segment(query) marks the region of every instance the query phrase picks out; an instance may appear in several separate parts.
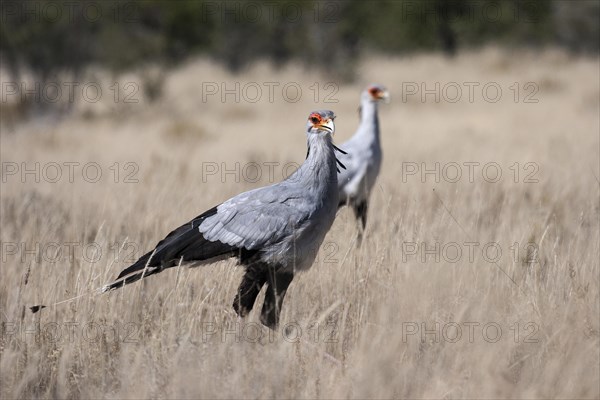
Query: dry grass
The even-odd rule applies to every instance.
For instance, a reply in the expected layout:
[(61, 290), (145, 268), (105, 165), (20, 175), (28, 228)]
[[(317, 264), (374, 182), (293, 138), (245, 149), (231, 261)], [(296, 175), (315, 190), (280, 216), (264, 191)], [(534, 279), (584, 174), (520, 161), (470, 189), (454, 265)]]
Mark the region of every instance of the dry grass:
[[(39, 162), (42, 169), (52, 162), (99, 163), (104, 175), (98, 183), (85, 182), (78, 166), (72, 183), (65, 174), (57, 184), (5, 175), (1, 191), (2, 240), (0, 397), (5, 398), (132, 398), (153, 397), (186, 398), (392, 398), (599, 398), (599, 102), (598, 59), (575, 59), (558, 52), (512, 53), (490, 49), (449, 60), (434, 54), (405, 59), (375, 59), (364, 63), (358, 84), (339, 87), (338, 104), (315, 104), (309, 85), (327, 79), (292, 67), (277, 72), (261, 64), (239, 77), (230, 76), (208, 61), (195, 61), (168, 75), (163, 99), (154, 104), (114, 104), (109, 94), (96, 104), (80, 103), (71, 116), (55, 121), (43, 117), (9, 131), (2, 127), (2, 162)], [(120, 255), (141, 254), (174, 227), (236, 193), (268, 183), (268, 168), (259, 182), (237, 181), (234, 175), (201, 177), (207, 162), (232, 168), (235, 162), (276, 162), (275, 179), (280, 179), (284, 162), (301, 162), (305, 151), (304, 118), (314, 108), (332, 108), (338, 115), (338, 143), (348, 138), (355, 128), (358, 93), (364, 83), (379, 81), (391, 88), (393, 102), (380, 110), (385, 158), (378, 189), (373, 197), (367, 238), (360, 249), (354, 248), (355, 226), (350, 211), (341, 211), (312, 270), (294, 280), (281, 314), (287, 330), (270, 333), (258, 327), (256, 311), (245, 321), (238, 320), (230, 306), (242, 272), (231, 261), (200, 269), (172, 270), (108, 295), (85, 294), (112, 279), (127, 263), (127, 257), (115, 257), (119, 244), (128, 243)], [(202, 82), (298, 82), (304, 91), (300, 102), (285, 102), (278, 91), (272, 104), (265, 97), (258, 102), (201, 100)], [(485, 102), (476, 88), (473, 104), (464, 97), (457, 103), (402, 99), (402, 82), (425, 82), (430, 89), (436, 82), (497, 82), (504, 91), (499, 103)], [(401, 175), (408, 163), (444, 166), (472, 161), (481, 163), (470, 183), (466, 166), (459, 183)], [(514, 103), (510, 85), (532, 81), (539, 85), (538, 104)], [(481, 177), (481, 165), (497, 162), (503, 173), (501, 181), (492, 184)], [(412, 243), (432, 249), (438, 243), (440, 257), (408, 254)], [(495, 264), (481, 252), (486, 243), (497, 243), (503, 254)], [(125, 183), (126, 162), (136, 163), (138, 183)], [(524, 183), (527, 161), (537, 164), (536, 182)], [(34, 316), (25, 307), (42, 303), (50, 306)], [(121, 172), (116, 184), (111, 166), (117, 161)], [(37, 245), (44, 258), (25, 252)], [(518, 183), (510, 166), (520, 162)], [(68, 258), (68, 242), (75, 242), (73, 259)], [(75, 300), (51, 307), (56, 302), (84, 294)], [(478, 242), (470, 260), (468, 242)], [(457, 247), (464, 252), (454, 263)], [(56, 242), (62, 251), (55, 260)], [(137, 78), (122, 77), (121, 84)]]

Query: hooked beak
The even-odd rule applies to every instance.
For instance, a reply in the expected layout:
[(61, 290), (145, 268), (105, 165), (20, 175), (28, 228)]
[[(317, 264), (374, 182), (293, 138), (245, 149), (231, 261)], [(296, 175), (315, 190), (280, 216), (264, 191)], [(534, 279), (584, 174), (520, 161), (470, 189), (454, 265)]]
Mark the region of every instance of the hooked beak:
[(390, 101), (390, 94), (388, 90), (383, 91), (379, 92), (378, 99), (384, 101), (384, 103), (388, 104)]
[(317, 130), (322, 131), (328, 132), (332, 134), (334, 133), (335, 129), (334, 121), (333, 119), (329, 119), (327, 120), (322, 122), (318, 124), (313, 125)]

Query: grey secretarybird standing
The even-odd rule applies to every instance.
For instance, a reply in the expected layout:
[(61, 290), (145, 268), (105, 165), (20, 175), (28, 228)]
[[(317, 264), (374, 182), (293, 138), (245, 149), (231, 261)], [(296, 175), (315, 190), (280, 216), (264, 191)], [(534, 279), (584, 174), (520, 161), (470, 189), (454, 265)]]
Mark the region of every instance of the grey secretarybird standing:
[(347, 167), (338, 174), (339, 198), (339, 207), (347, 205), (352, 207), (359, 225), (359, 244), (362, 237), (362, 233), (366, 226), (369, 197), (380, 170), (382, 155), (380, 140), (380, 133), (378, 117), (378, 102), (382, 100), (389, 101), (389, 93), (383, 86), (375, 84), (368, 87), (361, 93), (360, 118), (360, 124), (356, 132), (351, 139), (339, 146), (346, 154), (340, 155), (340, 161)]
[(233, 304), (235, 310), (239, 316), (244, 317), (250, 312), (263, 285), (267, 286), (265, 298), (260, 319), (263, 324), (273, 329), (277, 327), (283, 299), (295, 273), (310, 268), (319, 248), (334, 220), (338, 207), (337, 170), (335, 150), (339, 150), (332, 142), (335, 114), (331, 111), (324, 110), (311, 113), (306, 126), (308, 149), (307, 157), (299, 169), (285, 180), (276, 184), (242, 193), (207, 211), (168, 234), (156, 247), (120, 273), (116, 281), (103, 287), (103, 291), (115, 289), (183, 263), (205, 264), (235, 256), (246, 270)]

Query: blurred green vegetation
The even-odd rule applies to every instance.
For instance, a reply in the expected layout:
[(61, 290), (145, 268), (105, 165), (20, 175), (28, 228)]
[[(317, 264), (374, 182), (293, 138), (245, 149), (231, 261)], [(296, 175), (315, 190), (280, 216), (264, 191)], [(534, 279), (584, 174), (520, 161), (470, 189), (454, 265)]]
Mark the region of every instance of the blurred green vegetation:
[(2, 63), (17, 80), (23, 70), (33, 73), (42, 83), (58, 73), (69, 73), (78, 76), (88, 65), (99, 65), (116, 73), (141, 65), (152, 63), (168, 68), (194, 55), (204, 55), (217, 59), (231, 71), (239, 71), (247, 64), (258, 59), (270, 58), (277, 66), (293, 60), (311, 67), (320, 68), (339, 79), (352, 79), (355, 63), (363, 54), (373, 52), (397, 54), (419, 51), (444, 51), (450, 56), (461, 49), (480, 46), (490, 43), (519, 47), (535, 47), (556, 44), (577, 52), (598, 52), (599, 40), (600, 1), (592, 0), (559, 1), (555, 0), (419, 0), (261, 1), (95, 1), (85, 0), (78, 2), (47, 0), (23, 1), (2, 1), (0, 48)]

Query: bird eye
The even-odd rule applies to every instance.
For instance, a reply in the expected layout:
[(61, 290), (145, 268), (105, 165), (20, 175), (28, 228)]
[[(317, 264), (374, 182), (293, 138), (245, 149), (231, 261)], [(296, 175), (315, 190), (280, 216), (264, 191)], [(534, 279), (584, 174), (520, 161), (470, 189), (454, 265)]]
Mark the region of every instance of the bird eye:
[(314, 124), (316, 124), (320, 122), (320, 118), (316, 116), (312, 116), (311, 118), (310, 116), (310, 121)]

